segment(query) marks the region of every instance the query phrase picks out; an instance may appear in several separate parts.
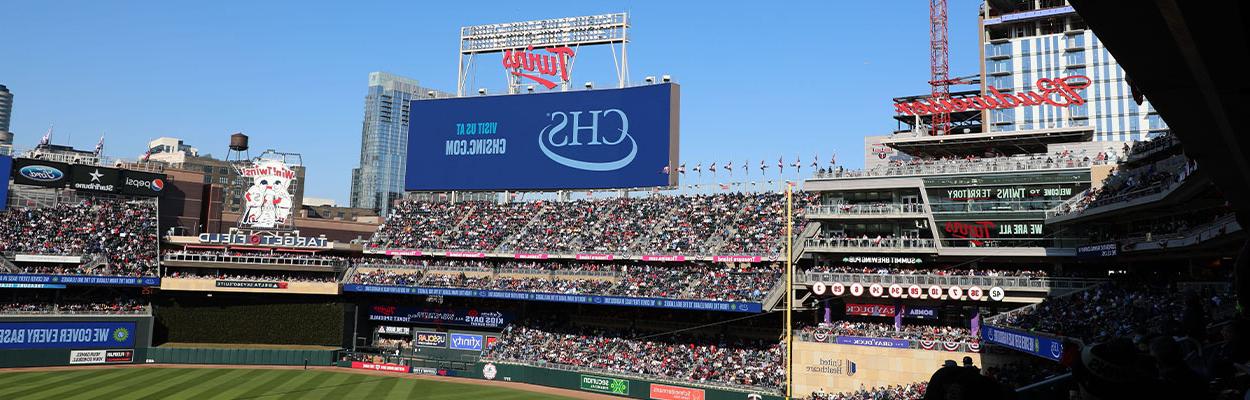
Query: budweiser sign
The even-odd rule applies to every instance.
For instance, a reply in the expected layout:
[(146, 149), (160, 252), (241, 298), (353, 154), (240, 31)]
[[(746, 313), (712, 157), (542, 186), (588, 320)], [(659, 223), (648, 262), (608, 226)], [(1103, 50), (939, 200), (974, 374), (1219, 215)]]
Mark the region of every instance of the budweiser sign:
[(511, 74), (519, 77), (523, 77), (534, 81), (549, 89), (554, 88), (557, 84), (539, 75), (544, 75), (554, 77), (558, 76), (561, 82), (568, 82), (568, 59), (574, 56), (574, 51), (567, 46), (545, 48), (546, 54), (535, 52), (532, 45), (523, 50), (505, 50), (502, 62), (505, 69), (509, 69)]
[(936, 99), (923, 99), (916, 101), (895, 103), (896, 113), (902, 115), (926, 115), (942, 112), (959, 112), (969, 110), (1007, 109), (1025, 106), (1047, 105), (1062, 107), (1082, 105), (1087, 101), (1077, 92), (1090, 86), (1092, 81), (1086, 76), (1075, 75), (1061, 78), (1041, 78), (1036, 81), (1035, 91), (1002, 94), (995, 86), (987, 86), (988, 90), (986, 95)]

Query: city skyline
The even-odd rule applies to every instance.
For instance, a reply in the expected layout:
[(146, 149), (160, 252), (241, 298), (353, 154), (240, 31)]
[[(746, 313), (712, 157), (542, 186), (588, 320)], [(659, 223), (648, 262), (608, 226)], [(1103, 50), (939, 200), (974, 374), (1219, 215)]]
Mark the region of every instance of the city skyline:
[[(357, 166), (367, 74), (381, 71), (411, 78), (432, 89), (454, 92), (457, 32), (460, 26), (625, 11), (631, 13), (630, 81), (667, 74), (683, 85), (681, 159), (686, 165), (783, 159), (786, 166), (802, 158), (803, 175), (788, 168), (786, 180), (807, 177), (813, 155), (824, 165), (835, 152), (841, 165), (861, 167), (864, 135), (888, 133), (895, 128), (890, 98), (928, 92), (927, 6), (893, 9), (884, 5), (803, 3), (779, 11), (747, 2), (717, 9), (655, 2), (586, 4), (567, 1), (539, 9), (524, 9), (506, 2), (497, 7), (391, 4), (368, 9), (316, 2), (296, 9), (276, 4), (249, 5), (244, 11), (133, 3), (120, 7), (87, 3), (55, 8), (33, 3), (12, 5), (12, 30), (27, 40), (13, 43), (13, 53), (30, 55), (0, 65), (0, 81), (16, 95), (11, 129), (17, 148), (30, 148), (55, 123), (54, 142), (88, 149), (107, 131), (106, 155), (133, 159), (143, 154), (145, 142), (163, 136), (180, 137), (206, 154), (224, 155), (229, 134), (242, 131), (252, 137), (253, 148), (302, 153), (308, 166), (307, 194), (348, 203), (352, 170)], [(976, 1), (951, 3), (952, 75), (977, 73)], [(602, 86), (616, 81), (607, 49), (588, 49), (580, 55), (574, 86), (590, 80)], [(504, 87), (498, 56), (482, 58), (470, 90), (482, 87), (498, 94)], [(388, 15), (448, 15), (408, 26), (376, 25), (376, 9), (386, 9)], [(689, 172), (684, 183), (696, 183)]]

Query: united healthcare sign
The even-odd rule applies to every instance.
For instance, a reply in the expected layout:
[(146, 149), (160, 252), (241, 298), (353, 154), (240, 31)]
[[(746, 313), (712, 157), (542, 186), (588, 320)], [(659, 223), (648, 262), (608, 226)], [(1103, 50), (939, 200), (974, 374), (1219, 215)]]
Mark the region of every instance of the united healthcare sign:
[(677, 185), (679, 130), (679, 87), (672, 82), (630, 88), (417, 100), (412, 101), (411, 108), (405, 189), (413, 191), (455, 190), (566, 189), (621, 188)]

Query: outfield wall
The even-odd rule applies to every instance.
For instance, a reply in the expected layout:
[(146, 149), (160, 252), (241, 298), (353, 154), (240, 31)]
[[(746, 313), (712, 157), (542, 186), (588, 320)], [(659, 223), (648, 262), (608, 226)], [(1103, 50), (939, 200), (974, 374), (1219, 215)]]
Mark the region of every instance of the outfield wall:
[(569, 371), (520, 365), (484, 362), (479, 364), (467, 374), (471, 377), (491, 380), (520, 382), (581, 391), (643, 399), (670, 400), (781, 400), (780, 396), (761, 391), (731, 390), (677, 384), (606, 373)]
[(149, 316), (110, 316), (106, 315), (88, 316), (8, 316), (0, 317), (0, 367), (24, 367), (143, 363), (152, 340), (153, 318)]
[(275, 349), (225, 349), (203, 348), (178, 348), (156, 347), (148, 349), (148, 358), (156, 363), (179, 364), (214, 364), (237, 365), (302, 365), (327, 366), (334, 365), (335, 350), (297, 350)]
[(960, 361), (965, 356), (971, 357), (976, 365), (983, 366), (981, 353), (881, 347), (796, 341), (794, 348), (794, 392), (796, 396), (807, 395), (819, 389), (832, 393), (852, 391), (867, 388), (927, 381), (946, 359)]
[(342, 346), (344, 341), (344, 329), (347, 310), (343, 304), (328, 300), (321, 296), (216, 293), (210, 298), (201, 293), (180, 293), (176, 296), (160, 296), (154, 299), (155, 343), (177, 342), (182, 343), (296, 344), (305, 345)]

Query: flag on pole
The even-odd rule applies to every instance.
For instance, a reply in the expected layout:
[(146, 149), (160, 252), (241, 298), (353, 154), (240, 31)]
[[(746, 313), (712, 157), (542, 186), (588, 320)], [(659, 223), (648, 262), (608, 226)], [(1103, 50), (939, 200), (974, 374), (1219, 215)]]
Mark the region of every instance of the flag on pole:
[(832, 153), (831, 157), (829, 162), (831, 166), (836, 165), (836, 153)]
[(797, 172), (801, 173), (801, 165), (802, 167), (801, 158), (797, 156), (795, 161), (792, 165), (796, 170)]
[(54, 127), (53, 125), (50, 125), (49, 129), (41, 139), (39, 144), (42, 145), (49, 145), (53, 131)]
[(761, 175), (762, 175), (766, 172), (767, 166), (764, 160), (762, 160), (760, 161), (760, 165)]
[(779, 157), (778, 161), (778, 165), (779, 173), (783, 174), (784, 172), (784, 167), (783, 158), (781, 157)]
[(811, 166), (814, 170), (816, 168), (819, 166), (818, 161), (818, 155), (816, 155), (814, 154)]
[(708, 167), (709, 172), (715, 173), (716, 171), (716, 163), (714, 162)]
[(94, 152), (95, 155), (98, 156), (102, 153), (104, 146), (104, 139), (105, 135), (103, 134), (102, 134), (99, 139), (95, 147)]
[(685, 163), (681, 163), (679, 166), (678, 170), (679, 174), (685, 175), (686, 171)]
[(701, 163), (699, 163), (692, 169), (701, 176)]
[(661, 173), (668, 175), (670, 174), (670, 169), (667, 165), (663, 167)]
[(729, 172), (732, 173), (732, 161), (728, 163), (724, 166), (724, 169)]

